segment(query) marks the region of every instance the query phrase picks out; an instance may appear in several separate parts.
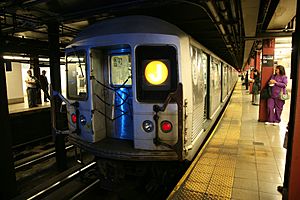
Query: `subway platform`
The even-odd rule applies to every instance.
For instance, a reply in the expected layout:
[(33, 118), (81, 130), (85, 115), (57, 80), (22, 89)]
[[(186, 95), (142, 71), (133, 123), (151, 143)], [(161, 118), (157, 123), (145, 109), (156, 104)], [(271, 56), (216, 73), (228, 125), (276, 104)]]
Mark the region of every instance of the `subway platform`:
[(186, 173), (178, 183), (168, 198), (169, 199), (232, 199), (255, 200), (282, 199), (281, 195), (277, 190), (277, 186), (282, 186), (284, 177), (286, 150), (283, 145), (286, 129), (289, 117), (290, 101), (286, 101), (279, 126), (266, 125), (262, 122), (258, 122), (259, 107), (251, 104), (252, 95), (247, 92), (239, 81), (236, 86), (227, 109), (224, 115), (210, 140), (197, 156)]
[(21, 114), (27, 112), (35, 112), (40, 110), (47, 109), (49, 110), (51, 106), (50, 101), (46, 102), (41, 102), (41, 104), (37, 104), (39, 105), (37, 107), (29, 108), (28, 103), (27, 96), (24, 97), (24, 101), (23, 103), (11, 104), (8, 105), (9, 113), (11, 115)]

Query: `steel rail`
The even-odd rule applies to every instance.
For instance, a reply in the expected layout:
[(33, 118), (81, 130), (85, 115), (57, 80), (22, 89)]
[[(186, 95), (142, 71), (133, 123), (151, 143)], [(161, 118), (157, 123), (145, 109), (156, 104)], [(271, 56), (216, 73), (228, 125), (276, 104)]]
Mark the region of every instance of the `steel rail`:
[[(15, 170), (17, 171), (21, 170), (26, 167), (32, 165), (36, 164), (43, 161), (55, 156), (56, 153), (57, 152), (53, 151), (47, 154), (31, 160), (29, 161), (15, 166)], [(74, 147), (73, 145), (70, 145), (65, 148), (67, 150), (68, 150)]]
[(82, 190), (76, 194), (71, 198), (70, 199), (70, 200), (74, 200), (79, 197), (93, 187), (98, 183), (100, 182), (100, 179), (96, 179), (95, 181), (86, 187)]
[(48, 194), (49, 194), (56, 189), (61, 186), (66, 184), (72, 180), (83, 172), (90, 168), (95, 166), (96, 164), (96, 162), (94, 161), (80, 169), (71, 174), (67, 176), (61, 180), (54, 183), (48, 187), (43, 190), (42, 190), (34, 195), (26, 199), (29, 200), (38, 199), (42, 199), (44, 197)]

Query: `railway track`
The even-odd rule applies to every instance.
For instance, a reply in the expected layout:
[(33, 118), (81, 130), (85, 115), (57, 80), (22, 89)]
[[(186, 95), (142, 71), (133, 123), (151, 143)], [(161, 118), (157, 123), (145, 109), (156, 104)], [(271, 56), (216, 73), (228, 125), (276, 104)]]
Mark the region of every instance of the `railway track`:
[[(20, 160), (16, 162), (15, 163), (15, 170), (18, 171), (22, 170), (31, 166), (35, 164), (40, 163), (51, 158), (55, 157), (56, 153), (54, 148), (51, 148), (51, 149), (44, 151), (41, 152), (25, 158)], [(72, 145), (70, 145), (66, 147), (65, 150), (68, 151), (74, 148), (74, 146)]]
[(147, 173), (146, 177), (128, 177), (117, 187), (108, 189), (103, 186), (107, 181), (99, 177), (99, 169), (97, 163), (94, 161), (84, 165), (77, 163), (77, 165), (68, 170), (46, 180), (29, 191), (24, 192), (24, 193), (16, 198), (16, 200), (21, 199), (35, 200), (36, 199), (58, 199), (62, 200), (69, 199), (83, 200), (90, 199), (122, 199), (126, 200), (139, 199), (163, 199), (167, 196), (169, 191), (164, 188), (160, 183), (158, 185)]
[[(90, 163), (76, 171), (70, 174), (69, 174), (56, 182), (52, 184), (48, 187), (40, 191), (27, 199), (30, 200), (39, 199), (44, 198), (48, 196), (49, 197), (55, 195), (56, 195), (57, 191), (60, 195), (60, 189), (61, 191), (64, 186), (65, 188), (67, 184), (70, 183), (76, 179), (81, 178), (80, 176), (83, 176), (87, 171), (92, 169), (96, 167), (96, 162), (91, 162), (93, 163)], [(65, 191), (64, 190), (62, 195), (66, 197), (65, 193), (67, 192)], [(91, 184), (86, 184), (88, 185), (84, 188), (90, 187)], [(68, 193), (70, 194), (72, 193), (69, 188)], [(78, 194), (77, 192), (75, 196)], [(80, 191), (82, 191), (81, 188)], [(98, 180), (100, 179), (95, 179)], [(94, 180), (93, 183), (95, 182)]]
[(91, 162), (85, 165), (77, 165), (51, 178), (30, 190), (20, 195), (15, 198), (16, 200), (21, 199), (35, 200), (36, 199), (75, 199), (86, 191), (95, 186), (99, 180), (96, 174), (96, 162)]

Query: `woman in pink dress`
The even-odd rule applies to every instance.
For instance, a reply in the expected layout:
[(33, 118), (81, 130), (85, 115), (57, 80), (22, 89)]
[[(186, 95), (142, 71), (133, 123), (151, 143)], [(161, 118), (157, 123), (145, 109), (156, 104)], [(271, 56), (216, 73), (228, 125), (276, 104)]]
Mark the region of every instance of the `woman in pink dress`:
[(279, 65), (275, 67), (277, 68), (276, 69), (274, 76), (273, 74), (269, 82), (269, 85), (272, 86), (272, 90), (271, 97), (267, 100), (268, 112), (268, 121), (264, 123), (267, 124), (265, 125), (271, 124), (275, 126), (279, 124), (281, 120), (281, 115), (285, 101), (280, 99), (279, 98), (279, 94), (282, 89), (284, 94), (286, 93), (287, 80), (287, 76), (285, 74), (285, 70), (283, 66)]

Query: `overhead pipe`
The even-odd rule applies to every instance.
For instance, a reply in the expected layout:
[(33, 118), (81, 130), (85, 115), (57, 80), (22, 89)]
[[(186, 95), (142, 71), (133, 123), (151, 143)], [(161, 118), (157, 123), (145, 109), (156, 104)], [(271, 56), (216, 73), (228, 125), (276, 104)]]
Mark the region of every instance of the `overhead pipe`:
[(220, 9), (222, 13), (225, 13), (223, 15), (225, 20), (228, 21), (229, 20), (228, 13), (226, 7), (224, 3), (224, 1), (217, 1), (216, 3), (218, 4)]
[[(232, 37), (231, 45), (236, 54), (240, 53), (239, 52), (238, 37), (236, 37), (236, 33), (233, 25), (227, 24), (227, 28), (229, 35), (232, 35), (231, 39)], [(236, 11), (232, 11), (232, 9), (236, 8), (232, 5), (225, 4), (225, 2), (223, 1), (219, 1), (217, 2), (218, 4), (220, 9), (223, 14), (225, 20), (228, 21), (229, 21), (230, 18), (233, 21), (235, 21), (235, 17), (234, 19), (233, 16), (229, 16), (229, 13), (227, 9), (225, 8), (229, 8), (231, 12), (231, 13)]]
[[(231, 33), (232, 35), (232, 30), (230, 25), (227, 25), (227, 32), (226, 32), (222, 21), (212, 1), (208, 1), (207, 4), (207, 5), (219, 28), (222, 34), (226, 44), (226, 46), (229, 50), (235, 60), (236, 63), (238, 64), (236, 57), (237, 55), (238, 57), (237, 46), (237, 41), (234, 33), (233, 38), (230, 37)], [(224, 1), (220, 1), (219, 0), (218, 5), (220, 9), (224, 14), (222, 15), (226, 21), (229, 21), (229, 16), (228, 12), (224, 3)], [(228, 35), (227, 33), (228, 31)], [(233, 52), (234, 50), (234, 54)]]
[[(230, 5), (226, 4), (232, 9), (230, 9), (233, 21), (237, 22), (232, 27), (233, 32), (234, 36), (234, 40), (236, 41), (237, 48), (239, 48), (239, 51), (240, 53), (244, 54), (242, 53), (244, 52), (240, 52), (242, 49), (240, 47), (244, 45), (244, 41), (242, 39), (244, 35), (243, 22), (242, 24), (241, 18), (242, 20), (241, 11), (241, 4), (237, 3), (237, 1), (235, 0), (231, 0), (230, 3)], [(241, 61), (241, 65), (242, 63), (243, 65), (242, 60), (243, 55), (239, 54), (240, 55), (241, 55), (240, 59)]]
[(215, 8), (215, 7), (211, 1), (208, 1), (206, 4), (209, 9), (210, 12), (207, 11), (207, 8), (198, 3), (194, 3), (190, 1), (184, 0), (177, 0), (177, 2), (190, 4), (201, 8), (206, 12), (213, 22), (217, 25), (219, 30), (222, 34), (222, 37), (226, 44), (228, 43), (228, 39), (224, 36), (226, 36), (226, 32), (224, 28), (220, 18)]
[(216, 22), (220, 22), (221, 21), (219, 16), (216, 10), (214, 5), (213, 5), (212, 1), (208, 1), (207, 4), (208, 7)]
[(237, 19), (236, 11), (235, 0), (230, 0), (230, 4), (232, 17), (233, 19)]
[(227, 35), (226, 34), (225, 30), (222, 23), (221, 24), (221, 20), (216, 10), (214, 5), (213, 5), (212, 1), (208, 1), (207, 4), (208, 7), (210, 11), (213, 16), (213, 17), (217, 23), (217, 25), (223, 36)]
[[(234, 25), (231, 26), (231, 29), (234, 35), (234, 39), (237, 43), (241, 42), (239, 41), (240, 37), (236, 36), (238, 35), (241, 34), (242, 30), (241, 32), (242, 25), (241, 27), (241, 20), (240, 20), (241, 18), (237, 16), (237, 12), (239, 13), (237, 9), (238, 5), (237, 7), (236, 2), (235, 0), (231, 0), (229, 5), (227, 2), (227, 6), (230, 7), (230, 11), (232, 20), (235, 22)], [(238, 34), (237, 33), (238, 31)]]
[(234, 20), (239, 22), (234, 25), (235, 30), (237, 30), (239, 34), (239, 37), (237, 38), (242, 38), (243, 36), (243, 28), (241, 18), (242, 20), (241, 12), (239, 11), (243, 8), (240, 7), (240, 4), (236, 4), (236, 0), (231, 0), (230, 4), (231, 8), (231, 11), (233, 19)]
[[(234, 44), (234, 49), (237, 55), (239, 55), (240, 51), (240, 44), (239, 37), (237, 37), (237, 35), (235, 27), (236, 23), (235, 25), (228, 25), (228, 32), (233, 35), (232, 36)], [(230, 17), (233, 22), (237, 21), (235, 20), (237, 19), (233, 16), (233, 12), (235, 16), (235, 9), (236, 7), (234, 2), (230, 2), (232, 3), (231, 5), (227, 4), (226, 5), (230, 10), (231, 17), (230, 15)], [(222, 2), (221, 0), (222, 4), (224, 4), (223, 0)], [(228, 15), (228, 12), (225, 13)], [(225, 8), (225, 5), (224, 6)]]
[(232, 17), (233, 21), (235, 21), (234, 25), (231, 26), (232, 31), (234, 39), (235, 43), (236, 41), (236, 46), (238, 53), (238, 54), (240, 57), (240, 65), (243, 65), (242, 57), (244, 57), (240, 54), (243, 54), (244, 44), (241, 38), (242, 38), (243, 35), (241, 17), (238, 17), (237, 14), (238, 13), (240, 12), (237, 9), (238, 6), (236, 4), (234, 0), (231, 0), (230, 6), (231, 10)]
[[(230, 43), (230, 41), (228, 38), (228, 34), (226, 34), (226, 30), (225, 30), (223, 22), (220, 17), (214, 5), (212, 0), (207, 1), (205, 4), (197, 3), (185, 0), (176, 0), (176, 2), (185, 3), (193, 5), (199, 7), (205, 11), (210, 18), (215, 24), (220, 32), (223, 40), (224, 40), (226, 46), (229, 51), (230, 55), (232, 56), (233, 60), (237, 65), (240, 64), (237, 60), (237, 55), (235, 55), (231, 49), (232, 48), (234, 47), (233, 43)], [(226, 6), (224, 5), (225, 6), (225, 10), (226, 10)], [(222, 8), (222, 5), (221, 6)]]

